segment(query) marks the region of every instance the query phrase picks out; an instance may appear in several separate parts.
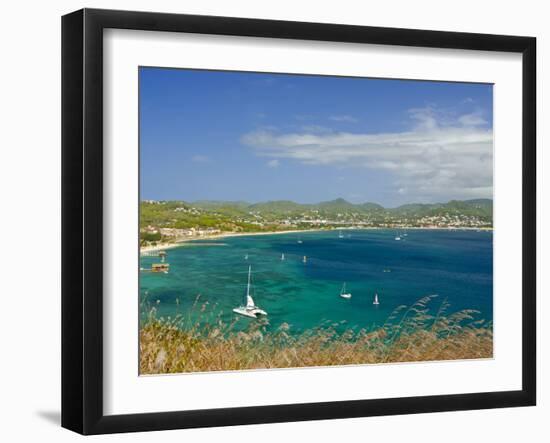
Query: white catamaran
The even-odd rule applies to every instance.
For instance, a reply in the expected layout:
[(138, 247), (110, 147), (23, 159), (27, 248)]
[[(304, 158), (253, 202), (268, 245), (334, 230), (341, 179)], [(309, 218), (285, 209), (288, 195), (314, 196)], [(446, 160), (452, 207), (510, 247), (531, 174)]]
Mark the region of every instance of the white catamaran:
[(341, 290), (340, 297), (347, 299), (349, 299), (353, 296), (352, 295), (350, 292), (346, 292), (346, 284), (345, 281)]
[(252, 297), (250, 294), (251, 284), (251, 266), (249, 266), (247, 287), (245, 297), (245, 305), (233, 309), (233, 312), (245, 316), (253, 318), (257, 318), (257, 315), (267, 315), (267, 312), (263, 310), (256, 306)]

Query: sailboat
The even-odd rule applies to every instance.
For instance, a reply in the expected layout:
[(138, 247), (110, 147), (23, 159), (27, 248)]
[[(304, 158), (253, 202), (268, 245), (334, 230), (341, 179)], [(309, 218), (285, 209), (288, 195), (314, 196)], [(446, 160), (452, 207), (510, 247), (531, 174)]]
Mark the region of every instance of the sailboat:
[(248, 260), (248, 255), (247, 253), (244, 257), (245, 260)]
[(374, 297), (373, 304), (374, 305), (378, 305), (380, 304), (379, 302), (378, 295), (376, 292)]
[(339, 236), (337, 237), (342, 238), (344, 238), (344, 236), (342, 232), (343, 231), (339, 231)]
[(233, 309), (233, 312), (245, 316), (253, 318), (257, 318), (257, 315), (267, 315), (267, 312), (263, 310), (256, 306), (252, 297), (250, 294), (251, 282), (251, 266), (249, 266), (247, 287), (245, 297), (245, 305)]
[(345, 281), (341, 290), (340, 297), (347, 299), (350, 299), (352, 296), (352, 294), (348, 292), (346, 292), (346, 284)]
[(281, 261), (284, 261), (285, 259), (285, 255), (283, 252), (281, 256)]
[(396, 242), (397, 241), (401, 240), (401, 237), (398, 231), (395, 238)]
[(303, 263), (307, 263), (307, 256), (303, 256)]

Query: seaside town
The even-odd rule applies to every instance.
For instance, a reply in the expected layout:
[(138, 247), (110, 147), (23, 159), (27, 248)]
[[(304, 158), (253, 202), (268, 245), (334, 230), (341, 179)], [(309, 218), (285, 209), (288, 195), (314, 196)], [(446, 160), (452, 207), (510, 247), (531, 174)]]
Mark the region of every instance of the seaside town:
[(189, 203), (178, 201), (164, 201), (146, 200), (140, 204), (140, 244), (142, 248), (152, 247), (160, 243), (165, 244), (176, 243), (187, 240), (213, 237), (230, 234), (261, 233), (327, 229), (361, 229), (376, 228), (399, 229), (407, 228), (442, 229), (492, 229), (492, 200), (486, 199), (459, 201), (453, 201), (443, 204), (411, 204), (389, 209), (373, 203), (353, 204), (342, 199), (312, 205), (300, 204), (288, 201), (280, 201), (251, 204), (244, 202), (226, 202), (208, 201)]

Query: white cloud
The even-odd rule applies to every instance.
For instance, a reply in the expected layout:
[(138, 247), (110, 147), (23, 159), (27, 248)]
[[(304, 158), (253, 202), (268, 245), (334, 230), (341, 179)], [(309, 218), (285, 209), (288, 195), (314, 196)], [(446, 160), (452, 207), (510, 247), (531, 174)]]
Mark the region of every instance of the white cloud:
[(272, 168), (276, 168), (280, 165), (280, 161), (278, 159), (274, 159), (267, 162), (268, 167)]
[(339, 122), (343, 122), (354, 123), (358, 121), (357, 119), (349, 115), (334, 115), (329, 117), (329, 120)]
[(493, 176), (493, 130), (483, 127), (485, 123), (480, 115), (467, 114), (451, 120), (449, 116), (441, 117), (433, 107), (409, 110), (409, 115), (416, 125), (410, 131), (387, 133), (307, 133), (275, 133), (263, 130), (246, 133), (241, 141), (252, 148), (257, 155), (279, 159), (288, 159), (308, 165), (332, 165), (340, 167), (360, 167), (388, 171), (396, 192), (408, 195), (415, 199), (462, 198), (491, 197)]
[(408, 111), (409, 117), (416, 122), (416, 128), (420, 130), (431, 130), (435, 129), (438, 125), (438, 118), (441, 122), (442, 116), (437, 114), (436, 110), (432, 106), (428, 106), (423, 108), (413, 108)]
[(205, 163), (210, 161), (210, 159), (208, 156), (202, 155), (195, 155), (191, 158), (193, 162), (201, 163)]
[(487, 125), (488, 122), (485, 119), (481, 111), (475, 111), (474, 113), (467, 114), (460, 116), (458, 120), (461, 125), (465, 126), (482, 126)]

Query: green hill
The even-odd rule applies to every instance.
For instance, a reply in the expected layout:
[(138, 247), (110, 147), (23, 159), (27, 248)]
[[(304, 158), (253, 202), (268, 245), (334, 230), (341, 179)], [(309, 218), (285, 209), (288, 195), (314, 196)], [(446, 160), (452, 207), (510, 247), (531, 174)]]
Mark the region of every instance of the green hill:
[[(287, 200), (266, 201), (252, 204), (244, 201), (221, 201), (207, 200), (191, 202), (179, 201), (143, 201), (140, 205), (140, 225), (142, 229), (149, 227), (157, 228), (196, 229), (210, 228), (225, 231), (242, 231), (247, 232), (312, 228), (312, 226), (325, 227), (356, 226), (389, 226), (396, 225), (419, 226), (452, 226), (491, 227), (493, 218), (493, 201), (488, 199), (454, 200), (444, 203), (412, 203), (393, 208), (385, 208), (378, 204), (370, 202), (354, 204), (342, 198), (311, 204), (303, 204)], [(152, 228), (146, 230), (150, 234)]]

